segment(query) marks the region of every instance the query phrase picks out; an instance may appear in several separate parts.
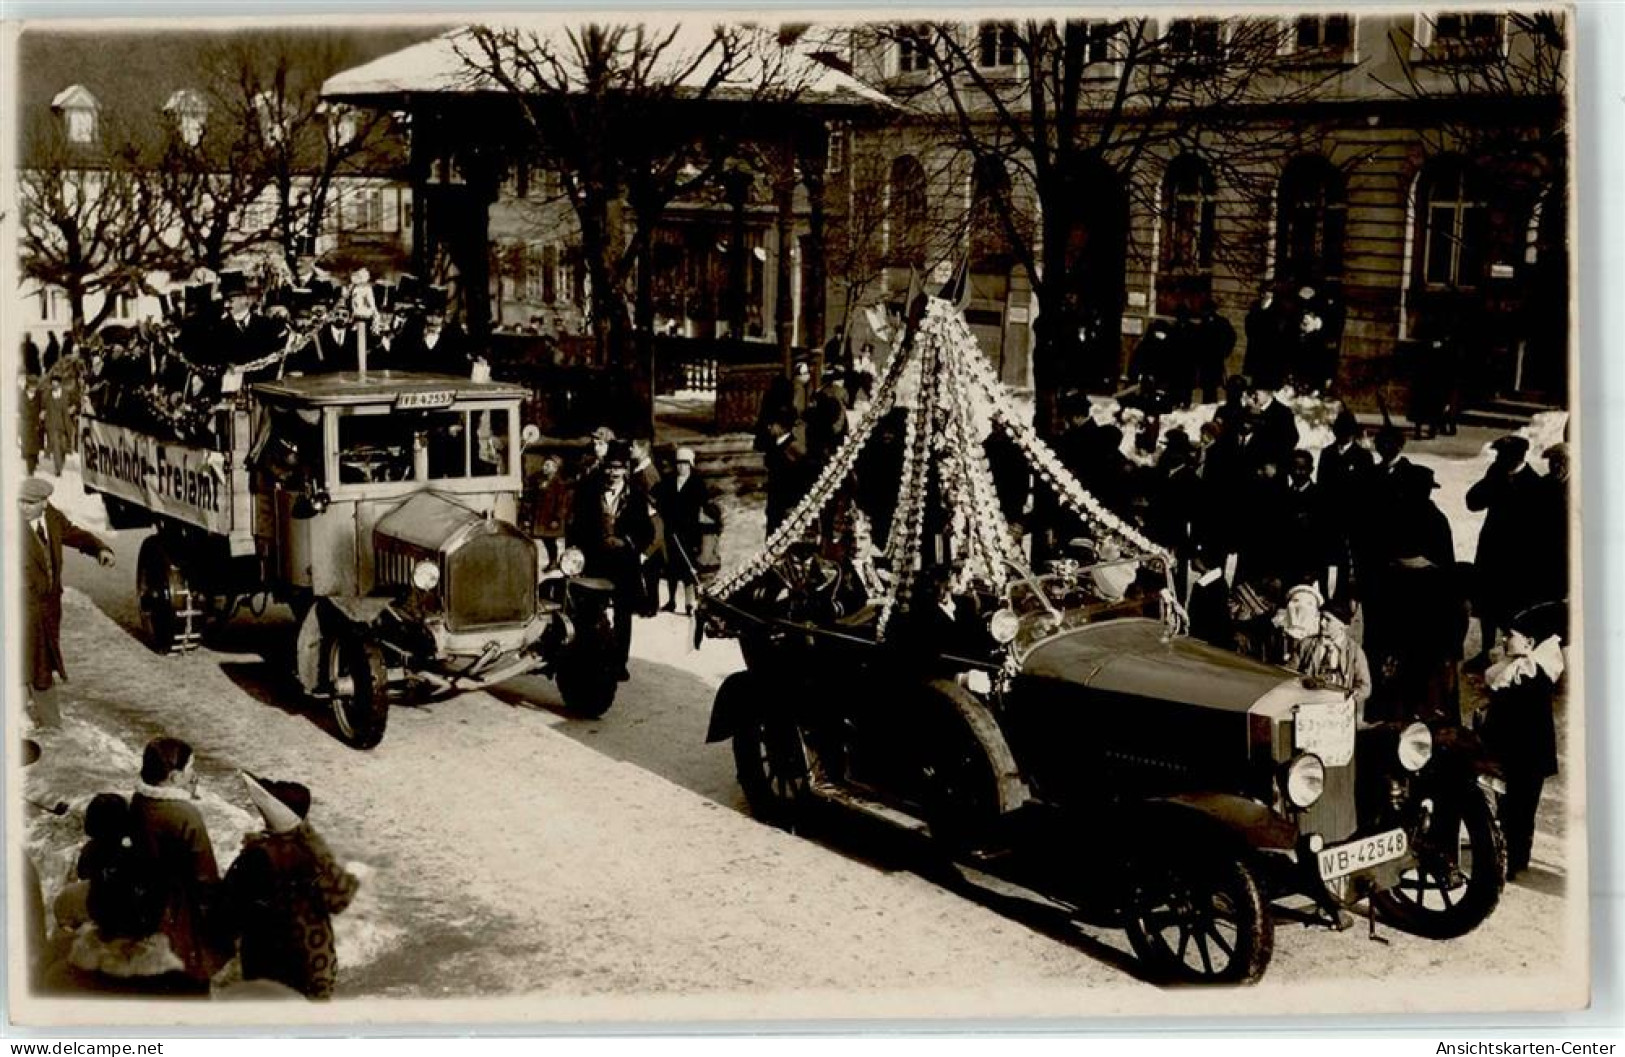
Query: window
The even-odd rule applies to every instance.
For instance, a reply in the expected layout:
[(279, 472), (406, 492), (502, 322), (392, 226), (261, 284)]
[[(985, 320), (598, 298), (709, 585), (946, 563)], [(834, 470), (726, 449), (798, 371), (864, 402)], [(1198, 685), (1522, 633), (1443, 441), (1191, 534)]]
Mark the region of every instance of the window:
[(1122, 23), (1112, 23), (1089, 23), (1088, 28), (1088, 38), (1086, 46), (1087, 64), (1114, 63), (1121, 60), (1121, 39), (1123, 28)]
[(1295, 284), (1309, 283), (1340, 276), (1347, 211), (1345, 184), (1341, 176), (1326, 159), (1316, 156), (1305, 156), (1293, 160), (1283, 172), (1278, 193), (1277, 230), (1277, 275)]
[(898, 73), (907, 73), (925, 71), (929, 66), (930, 55), (929, 36), (930, 31), (928, 27), (913, 26), (900, 28), (897, 32), (897, 45)]
[(983, 271), (1003, 270), (1010, 265), (1011, 250), (1001, 204), (1009, 202), (1010, 181), (1004, 166), (998, 158), (984, 157), (977, 160), (972, 178), (972, 208), (969, 226), (969, 258), (973, 269)]
[(1224, 37), (1222, 20), (1211, 18), (1175, 19), (1170, 24), (1167, 36), (1167, 48), (1173, 55), (1197, 59), (1209, 59), (1220, 57)]
[(342, 230), (358, 233), (394, 233), (398, 231), (400, 216), (396, 188), (363, 187), (350, 190), (342, 197), (341, 214)]
[(1215, 207), (1213, 176), (1207, 166), (1194, 156), (1184, 154), (1169, 167), (1164, 184), (1164, 204), (1162, 262), (1164, 270), (1171, 273), (1193, 273), (1209, 268), (1212, 262)]
[(559, 262), (558, 248), (554, 243), (543, 247), (541, 265), (541, 302), (552, 305), (557, 301), (558, 289), (557, 275)]
[(845, 163), (846, 143), (846, 132), (844, 128), (834, 127), (829, 130), (826, 166), (826, 172), (831, 174), (840, 172), (843, 168)]
[(70, 143), (82, 145), (94, 144), (98, 135), (98, 120), (99, 104), (95, 97), (83, 85), (73, 84), (61, 92), (52, 100), (52, 109), (62, 114), (65, 134)]
[(978, 66), (985, 68), (1014, 67), (1017, 63), (1018, 52), (1016, 28), (1012, 23), (988, 23), (979, 26)]
[(1420, 58), (1460, 59), (1465, 58), (1488, 58), (1500, 55), (1505, 47), (1505, 17), (1494, 13), (1474, 12), (1444, 12), (1432, 16), (1417, 15), (1412, 37)]
[(208, 111), (207, 103), (199, 93), (190, 89), (180, 89), (173, 93), (164, 106), (165, 113), (169, 116), (176, 134), (189, 146), (197, 146), (204, 134)]
[(1298, 51), (1323, 50), (1339, 52), (1345, 51), (1352, 45), (1352, 17), (1347, 15), (1328, 15), (1324, 16), (1304, 16), (1297, 19), (1295, 26), (1295, 46)]
[(340, 484), (368, 484), (417, 480), (444, 480), (509, 473), (509, 424), (507, 411), (470, 412), (465, 410), (403, 412), (377, 407), (345, 409), (338, 421), (338, 478)]
[(1424, 175), (1419, 212), (1421, 226), (1421, 274), (1426, 287), (1469, 289), (1477, 286), (1483, 274), (1488, 227), (1488, 209), (1481, 190), (1459, 159), (1446, 159), (1435, 163)]
[(892, 166), (889, 185), (890, 255), (895, 264), (924, 266), (928, 203), (926, 176), (922, 165), (914, 156), (905, 155), (895, 160)]

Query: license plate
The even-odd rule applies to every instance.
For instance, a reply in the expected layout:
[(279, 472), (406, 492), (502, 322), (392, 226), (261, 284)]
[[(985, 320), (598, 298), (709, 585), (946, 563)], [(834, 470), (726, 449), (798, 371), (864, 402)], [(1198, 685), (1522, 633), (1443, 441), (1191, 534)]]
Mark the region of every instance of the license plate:
[(1319, 873), (1323, 880), (1332, 880), (1363, 869), (1403, 857), (1408, 852), (1408, 843), (1404, 830), (1396, 829), (1355, 841), (1323, 849), (1318, 854)]

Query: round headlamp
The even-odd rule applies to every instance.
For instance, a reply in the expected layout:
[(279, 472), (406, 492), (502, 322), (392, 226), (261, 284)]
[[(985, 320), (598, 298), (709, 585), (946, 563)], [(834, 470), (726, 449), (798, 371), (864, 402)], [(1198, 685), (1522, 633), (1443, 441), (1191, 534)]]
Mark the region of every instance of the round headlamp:
[(1430, 728), (1423, 722), (1414, 722), (1405, 728), (1400, 735), (1397, 746), (1397, 753), (1400, 764), (1408, 771), (1415, 772), (1420, 770), (1430, 761), (1433, 749), (1433, 738)]
[(1307, 809), (1319, 800), (1324, 791), (1325, 767), (1320, 757), (1311, 753), (1305, 753), (1293, 759), (1287, 768), (1284, 785), (1287, 798), (1296, 808)]
[(436, 561), (425, 559), (416, 563), (412, 571), (412, 581), (414, 586), (420, 590), (427, 591), (434, 590), (440, 582), (441, 572), (439, 565)]
[(989, 620), (989, 631), (993, 639), (1001, 645), (1011, 642), (1016, 636), (1020, 628), (1020, 619), (1012, 609), (1000, 609), (993, 613)]
[(565, 548), (558, 559), (558, 568), (564, 575), (572, 577), (581, 575), (585, 568), (585, 558), (583, 552), (576, 548)]

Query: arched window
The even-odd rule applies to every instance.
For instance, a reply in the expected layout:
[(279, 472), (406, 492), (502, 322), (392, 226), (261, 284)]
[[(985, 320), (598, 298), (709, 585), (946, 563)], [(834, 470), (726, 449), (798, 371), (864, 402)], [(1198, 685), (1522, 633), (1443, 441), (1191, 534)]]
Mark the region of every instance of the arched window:
[(968, 230), (971, 267), (976, 270), (1002, 270), (1010, 265), (1011, 249), (1006, 226), (1005, 211), (1009, 208), (1010, 182), (1007, 172), (999, 159), (990, 156), (977, 159), (972, 176), (972, 207)]
[(1488, 233), (1488, 210), (1482, 187), (1460, 158), (1443, 158), (1430, 163), (1424, 172), (1418, 200), (1419, 246), (1418, 265), (1421, 282), (1428, 289), (1472, 289), (1479, 285), (1483, 276)]
[(1322, 156), (1301, 156), (1288, 164), (1282, 176), (1277, 194), (1276, 274), (1294, 284), (1340, 278), (1343, 268), (1343, 250), (1347, 213), (1346, 186), (1341, 174)]
[(1169, 166), (1164, 180), (1163, 195), (1162, 266), (1166, 273), (1187, 275), (1207, 271), (1212, 265), (1215, 212), (1214, 179), (1206, 164), (1193, 155), (1182, 155)]
[(889, 253), (894, 263), (923, 267), (925, 260), (926, 234), (928, 211), (927, 185), (925, 172), (920, 162), (911, 155), (903, 155), (892, 163), (889, 183), (890, 227)]

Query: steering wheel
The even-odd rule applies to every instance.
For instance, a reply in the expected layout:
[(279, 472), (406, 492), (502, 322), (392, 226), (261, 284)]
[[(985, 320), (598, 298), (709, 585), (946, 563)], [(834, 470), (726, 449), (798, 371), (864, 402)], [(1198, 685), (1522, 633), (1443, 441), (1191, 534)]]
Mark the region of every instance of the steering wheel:
[(377, 445), (363, 445), (348, 450), (340, 456), (341, 467), (359, 474), (364, 483), (400, 480), (404, 478), (405, 449), (399, 446)]

